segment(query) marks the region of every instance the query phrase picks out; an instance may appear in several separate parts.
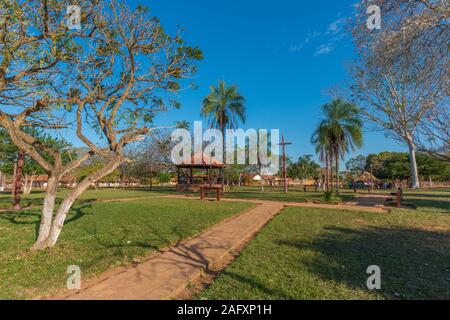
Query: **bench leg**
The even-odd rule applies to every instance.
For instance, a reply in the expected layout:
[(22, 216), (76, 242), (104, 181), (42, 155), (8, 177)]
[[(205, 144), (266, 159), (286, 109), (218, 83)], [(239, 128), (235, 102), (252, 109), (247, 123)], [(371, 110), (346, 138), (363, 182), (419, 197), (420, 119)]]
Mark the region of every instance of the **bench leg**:
[(220, 201), (221, 199), (221, 191), (219, 190), (217, 190), (217, 201)]
[(205, 198), (205, 193), (204, 189), (200, 189), (200, 196), (201, 200), (204, 200)]

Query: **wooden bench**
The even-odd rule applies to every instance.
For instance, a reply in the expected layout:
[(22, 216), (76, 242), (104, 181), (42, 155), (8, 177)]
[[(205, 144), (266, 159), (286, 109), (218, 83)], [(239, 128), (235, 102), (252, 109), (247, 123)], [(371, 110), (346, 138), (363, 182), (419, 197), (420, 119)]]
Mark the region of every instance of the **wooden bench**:
[(215, 191), (216, 193), (216, 197), (217, 201), (221, 201), (222, 187), (220, 186), (212, 185), (214, 186), (208, 185), (203, 185), (199, 187), (200, 191), (200, 199), (203, 200), (206, 198), (207, 191), (212, 192), (210, 191)]

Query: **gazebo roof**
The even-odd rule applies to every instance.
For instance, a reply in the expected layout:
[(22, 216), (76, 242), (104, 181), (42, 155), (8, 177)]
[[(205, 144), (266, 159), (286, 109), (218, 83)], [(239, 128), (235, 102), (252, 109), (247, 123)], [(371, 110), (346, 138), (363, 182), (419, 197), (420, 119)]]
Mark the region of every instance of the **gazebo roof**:
[(177, 165), (177, 167), (182, 168), (214, 168), (216, 169), (225, 167), (225, 165), (221, 162), (203, 153), (197, 153), (190, 158), (190, 160), (186, 161), (185, 161), (179, 165)]
[(381, 180), (377, 178), (370, 173), (366, 171), (363, 174), (353, 180), (357, 182), (359, 181), (366, 182), (380, 182)]

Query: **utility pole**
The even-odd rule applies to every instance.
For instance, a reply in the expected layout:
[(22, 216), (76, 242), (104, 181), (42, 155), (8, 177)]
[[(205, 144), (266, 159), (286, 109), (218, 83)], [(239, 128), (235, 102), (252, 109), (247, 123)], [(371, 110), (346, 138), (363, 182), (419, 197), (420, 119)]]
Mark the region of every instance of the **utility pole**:
[(286, 160), (287, 162), (286, 155), (286, 146), (288, 145), (292, 145), (292, 143), (290, 142), (285, 142), (284, 133), (282, 136), (282, 142), (280, 145), (282, 146), (283, 150), (283, 167), (284, 185), (284, 192), (287, 193), (288, 193), (288, 186), (287, 171)]

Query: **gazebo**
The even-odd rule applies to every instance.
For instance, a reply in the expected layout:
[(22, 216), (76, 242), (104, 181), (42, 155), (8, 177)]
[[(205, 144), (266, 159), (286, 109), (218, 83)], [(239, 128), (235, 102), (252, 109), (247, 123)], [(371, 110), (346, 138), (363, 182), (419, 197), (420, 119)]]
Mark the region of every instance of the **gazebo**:
[(203, 153), (199, 153), (192, 156), (189, 161), (186, 161), (176, 166), (177, 170), (177, 192), (184, 192), (188, 191), (195, 192), (199, 191), (201, 186), (207, 185), (214, 186), (219, 186), (221, 182), (222, 173), (226, 166), (221, 162)]

